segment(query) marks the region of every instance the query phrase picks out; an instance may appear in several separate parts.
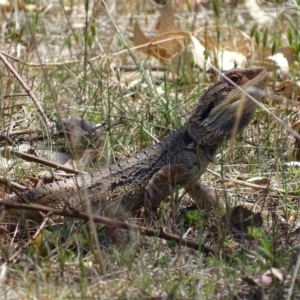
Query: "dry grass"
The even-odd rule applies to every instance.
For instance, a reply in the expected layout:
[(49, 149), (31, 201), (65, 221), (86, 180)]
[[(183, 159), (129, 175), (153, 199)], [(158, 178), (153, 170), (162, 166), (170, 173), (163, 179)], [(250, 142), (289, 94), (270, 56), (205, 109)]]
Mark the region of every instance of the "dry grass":
[[(1, 224), (0, 254), (2, 261), (0, 276), (0, 299), (284, 299), (291, 288), (294, 299), (299, 299), (298, 262), (298, 235), (299, 225), (298, 210), (299, 172), (297, 168), (286, 167), (285, 163), (291, 161), (295, 143), (294, 137), (259, 108), (254, 119), (231, 147), (228, 143), (220, 150), (215, 163), (209, 167), (220, 174), (243, 180), (259, 176), (267, 178), (273, 190), (265, 192), (231, 182), (221, 182), (213, 173), (206, 173), (203, 178), (220, 199), (230, 207), (241, 203), (262, 214), (264, 223), (262, 228), (253, 228), (246, 234), (232, 234), (219, 224), (224, 211), (212, 213), (197, 212), (193, 224), (184, 226), (176, 219), (168, 216), (161, 220), (166, 229), (178, 234), (188, 231), (188, 236), (215, 249), (217, 257), (208, 257), (197, 251), (160, 239), (121, 233), (125, 240), (112, 243), (103, 238), (103, 229), (97, 227), (95, 233), (79, 220), (68, 220), (58, 225), (48, 220), (43, 228), (43, 243), (37, 239), (14, 255), (29, 239), (39, 225), (18, 228), (13, 232), (8, 231), (5, 224)], [(121, 1), (107, 3), (110, 13), (98, 0), (93, 8), (88, 0), (90, 19), (86, 20), (85, 7), (79, 2), (45, 4), (46, 9), (41, 12), (32, 11), (12, 13), (2, 33), (1, 51), (20, 59), (20, 61), (9, 60), (37, 97), (53, 124), (61, 118), (79, 116), (97, 122), (109, 124), (125, 115), (129, 121), (101, 132), (99, 157), (94, 167), (102, 167), (113, 163), (154, 143), (182, 125), (193, 108), (201, 92), (209, 83), (209, 76), (198, 69), (194, 69), (195, 79), (192, 83), (181, 79), (170, 81), (166, 72), (154, 70), (161, 65), (153, 58), (149, 58), (137, 51), (128, 51), (134, 20), (138, 19), (146, 33), (153, 34), (158, 12), (150, 2)], [(65, 151), (65, 141), (55, 135), (56, 130), (47, 128), (29, 97), (24, 96), (25, 91), (1, 63), (1, 131), (5, 133), (18, 130), (33, 129), (35, 134), (14, 137), (1, 143), (4, 150), (8, 144), (16, 151), (31, 143), (31, 150), (53, 161), (53, 153)], [(204, 3), (204, 14), (195, 15), (182, 0), (176, 20), (180, 29), (190, 30), (219, 23), (238, 28), (248, 33), (255, 22), (239, 3), (219, 3), (220, 17), (215, 17), (212, 4)], [(35, 184), (31, 177), (42, 170), (54, 170), (12, 157), (8, 160), (1, 157), (1, 174), (29, 186)], [(292, 123), (299, 119), (298, 107), (291, 102), (275, 103), (266, 98), (265, 105), (284, 121)], [(284, 279), (263, 288), (260, 283), (261, 275), (271, 267), (277, 267), (284, 275)], [(285, 42), (285, 33), (277, 22), (273, 32), (269, 29), (269, 43), (276, 39)], [(285, 3), (264, 8), (280, 10)], [(296, 21), (298, 12), (295, 6), (291, 17)], [(224, 253), (232, 255), (231, 261), (224, 260)], [(15, 258), (11, 264), (6, 262), (13, 254)], [(184, 199), (182, 206), (190, 203), (191, 199)], [(269, 86), (276, 82), (272, 74)], [(292, 21), (284, 24), (292, 29)], [(151, 68), (153, 72), (145, 71), (144, 67)], [(34, 66), (23, 62), (41, 65)]]

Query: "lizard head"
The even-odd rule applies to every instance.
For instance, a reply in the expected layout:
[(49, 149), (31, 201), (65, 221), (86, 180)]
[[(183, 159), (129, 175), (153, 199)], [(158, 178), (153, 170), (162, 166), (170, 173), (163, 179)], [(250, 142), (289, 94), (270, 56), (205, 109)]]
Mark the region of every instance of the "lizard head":
[[(259, 101), (263, 96), (262, 90), (265, 84), (267, 73), (263, 67), (252, 67), (245, 69), (234, 69), (225, 73), (220, 80), (208, 89), (199, 100), (198, 104), (195, 111), (187, 122), (187, 133), (196, 143), (210, 147), (215, 147), (219, 145), (224, 141), (233, 137), (248, 125), (255, 112), (256, 104), (249, 97), (249, 95)], [(237, 89), (237, 86), (242, 89)]]

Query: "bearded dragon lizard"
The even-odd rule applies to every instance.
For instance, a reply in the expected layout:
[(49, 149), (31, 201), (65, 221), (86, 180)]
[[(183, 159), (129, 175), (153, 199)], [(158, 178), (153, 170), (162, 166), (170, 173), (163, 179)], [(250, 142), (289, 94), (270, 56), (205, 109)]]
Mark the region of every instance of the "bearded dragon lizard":
[[(199, 208), (209, 207), (214, 204), (214, 199), (199, 182), (199, 177), (206, 169), (209, 163), (213, 161), (218, 149), (223, 142), (232, 138), (248, 125), (255, 112), (256, 104), (248, 98), (249, 92), (256, 100), (260, 100), (263, 94), (259, 92), (264, 86), (267, 74), (266, 70), (261, 67), (252, 67), (244, 69), (234, 69), (226, 73), (200, 97), (194, 112), (182, 127), (153, 146), (145, 149), (129, 158), (103, 169), (97, 170), (89, 174), (80, 175), (74, 178), (47, 184), (43, 186), (25, 191), (17, 195), (5, 197), (4, 201), (28, 203), (36, 203), (62, 209), (73, 209), (114, 216), (123, 212), (133, 211), (144, 206), (147, 212), (151, 214), (155, 213), (161, 202), (168, 196), (173, 194), (176, 186), (184, 188), (195, 201)], [(4, 210), (4, 219), (12, 217), (20, 216), (20, 211), (14, 210)], [(27, 218), (38, 218), (29, 213)]]

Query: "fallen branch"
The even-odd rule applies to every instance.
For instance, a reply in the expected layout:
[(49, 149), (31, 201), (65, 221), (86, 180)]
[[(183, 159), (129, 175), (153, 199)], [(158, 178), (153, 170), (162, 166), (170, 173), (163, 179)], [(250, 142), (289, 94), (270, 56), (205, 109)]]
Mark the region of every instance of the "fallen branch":
[[(157, 230), (150, 228), (129, 223), (127, 223), (115, 220), (100, 216), (92, 215), (87, 214), (76, 211), (71, 212), (59, 210), (51, 207), (35, 204), (12, 203), (5, 201), (1, 201), (0, 206), (2, 206), (2, 211), (4, 208), (9, 209), (21, 209), (25, 210), (38, 211), (46, 213), (51, 213), (55, 215), (66, 217), (81, 219), (87, 221), (92, 221), (96, 223), (100, 223), (115, 228), (123, 228), (123, 229), (139, 231), (143, 234), (147, 236), (152, 236), (160, 238), (167, 240), (171, 240), (175, 241), (179, 244), (193, 249), (198, 250), (206, 254), (216, 255), (215, 251), (208, 247), (187, 239), (182, 238), (179, 236), (168, 233), (163, 230)], [(224, 254), (225, 258), (229, 260), (232, 257)]]
[(23, 159), (27, 161), (33, 162), (47, 166), (51, 167), (57, 170), (61, 170), (76, 175), (83, 174), (86, 173), (77, 169), (73, 169), (69, 167), (67, 167), (61, 164), (54, 162), (48, 160), (40, 157), (38, 157), (28, 154), (17, 151), (11, 150), (11, 154), (15, 155), (18, 157)]

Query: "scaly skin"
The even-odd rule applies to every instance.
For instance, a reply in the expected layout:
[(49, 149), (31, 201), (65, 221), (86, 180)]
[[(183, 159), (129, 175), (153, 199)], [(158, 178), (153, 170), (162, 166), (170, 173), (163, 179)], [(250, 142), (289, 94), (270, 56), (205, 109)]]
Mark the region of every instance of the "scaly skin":
[[(76, 178), (53, 183), (12, 196), (5, 198), (4, 201), (17, 202), (36, 203), (62, 209), (73, 209), (114, 216), (145, 206), (147, 213), (154, 214), (162, 200), (173, 193), (175, 186), (183, 187), (196, 202), (199, 208), (208, 207), (214, 204), (214, 200), (206, 190), (198, 181), (200, 176), (206, 169), (209, 163), (213, 161), (218, 148), (223, 142), (233, 137), (248, 125), (255, 112), (256, 106), (254, 102), (248, 98), (245, 92), (248, 87), (262, 89), (265, 83), (267, 73), (265, 68), (235, 69), (226, 73), (226, 77), (221, 79), (206, 91), (200, 99), (194, 113), (182, 127), (155, 145), (145, 149), (129, 158), (111, 166)], [(20, 215), (20, 211), (7, 209), (4, 213), (4, 220), (9, 220)], [(252, 88), (251, 95), (259, 101), (262, 94), (255, 92)], [(26, 218), (39, 219), (38, 215), (34, 213), (28, 213)], [(244, 93), (231, 84), (228, 78), (244, 90)]]

